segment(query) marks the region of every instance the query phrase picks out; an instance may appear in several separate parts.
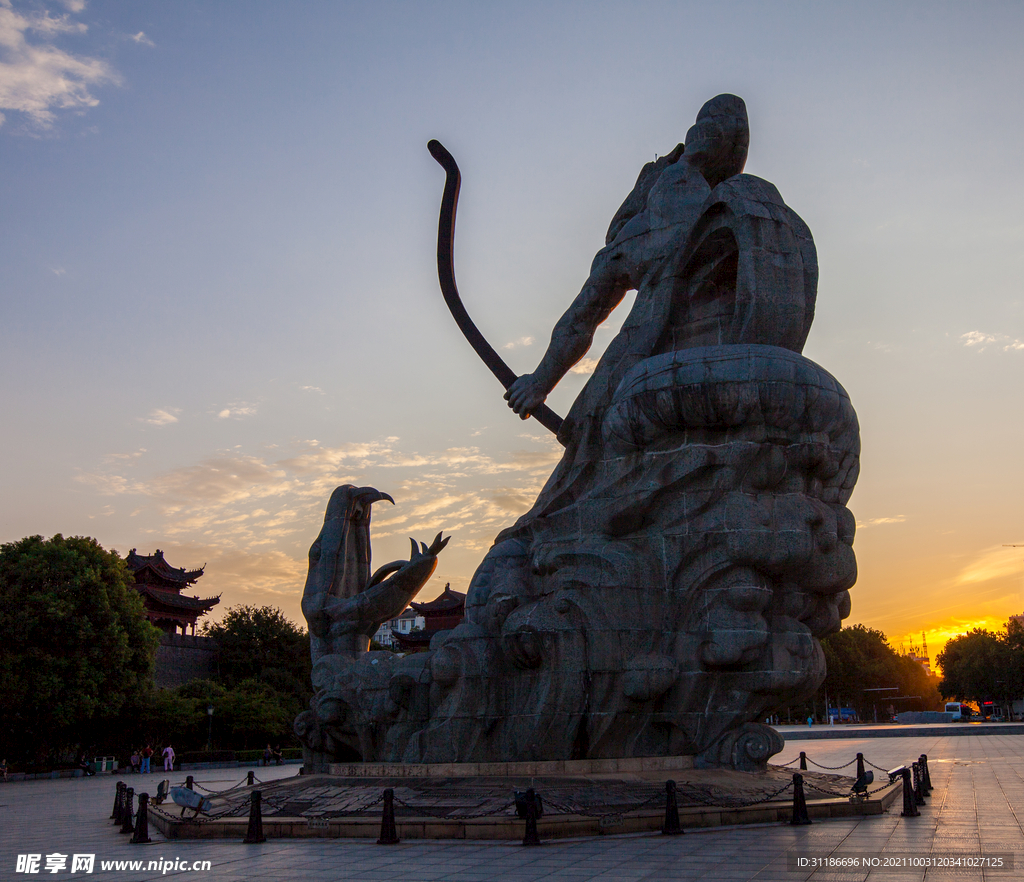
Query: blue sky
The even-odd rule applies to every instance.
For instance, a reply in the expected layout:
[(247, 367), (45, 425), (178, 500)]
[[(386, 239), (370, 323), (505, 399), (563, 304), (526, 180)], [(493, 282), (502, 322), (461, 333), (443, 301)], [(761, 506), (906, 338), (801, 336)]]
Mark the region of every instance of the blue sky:
[[(455, 536), (425, 596), (465, 585), (495, 533), (527, 507), (558, 456), (547, 430), (509, 414), (499, 387), (461, 338), (439, 296), (433, 259), (442, 174), (424, 147), (435, 136), (455, 154), (464, 174), (455, 259), (464, 302), (484, 333), (518, 373), (534, 369), (555, 321), (581, 286), (610, 219), (644, 162), (676, 145), (706, 98), (729, 90), (747, 101), (753, 137), (747, 171), (771, 180), (814, 232), (821, 270), (816, 321), (804, 352), (843, 382), (860, 414), (864, 447), (861, 482), (853, 498), (861, 572), (851, 616), (898, 638), (927, 629), (932, 636), (1024, 610), (1024, 553), (1002, 544), (1024, 542), (1021, 386), (1024, 351), (1022, 176), (1024, 7), (1016, 3), (532, 3), (0, 2), (0, 451), (0, 542), (35, 533), (89, 534), (122, 552), (163, 548), (176, 566), (209, 565), (200, 587), (234, 603), (275, 603), (297, 620), (306, 556), (332, 487), (347, 480), (388, 490), (398, 503), (373, 521), (377, 562), (404, 556), (409, 534), (426, 540), (443, 527)], [(587, 377), (573, 373), (549, 402), (564, 414)], [(624, 303), (595, 342), (595, 356), (627, 312)]]

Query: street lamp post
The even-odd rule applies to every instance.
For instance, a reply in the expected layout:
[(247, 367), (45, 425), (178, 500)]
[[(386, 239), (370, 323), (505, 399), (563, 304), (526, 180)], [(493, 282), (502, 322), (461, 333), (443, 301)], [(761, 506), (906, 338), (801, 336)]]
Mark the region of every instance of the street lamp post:
[(214, 706), (211, 704), (207, 706), (207, 712), (209, 720), (208, 737), (207, 751), (212, 751), (212, 720), (214, 712)]

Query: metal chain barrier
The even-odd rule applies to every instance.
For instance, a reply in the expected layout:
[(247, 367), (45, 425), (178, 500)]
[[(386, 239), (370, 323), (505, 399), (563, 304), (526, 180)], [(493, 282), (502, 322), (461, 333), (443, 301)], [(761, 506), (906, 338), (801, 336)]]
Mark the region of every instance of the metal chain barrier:
[[(833, 767), (820, 764), (809, 757), (805, 755), (806, 761), (821, 769), (831, 771), (837, 771), (854, 764), (857, 760), (855, 758), (842, 765)], [(864, 758), (865, 764), (879, 771), (888, 773), (888, 769), (877, 765)], [(797, 757), (784, 764), (777, 764), (781, 767), (787, 767), (798, 761), (801, 758)]]
[[(811, 781), (805, 780), (805, 785), (807, 789), (827, 794), (835, 797), (844, 798), (852, 797), (855, 795), (851, 789), (847, 791), (836, 791)], [(893, 785), (888, 782), (872, 789), (865, 790), (863, 795), (866, 796), (883, 791)]]
[(833, 767), (823, 765), (813, 760), (809, 757), (806, 757), (807, 761), (808, 762), (821, 769), (831, 771), (835, 771), (846, 768), (856, 762), (856, 758), (842, 765)]
[[(201, 790), (214, 795), (225, 793), (238, 789), (239, 787), (248, 786), (247, 778), (244, 778), (238, 783), (230, 787), (223, 790), (213, 790), (193, 780), (193, 786)], [(175, 786), (185, 786), (184, 784)]]
[[(636, 787), (566, 791), (555, 788), (541, 793), (545, 806), (558, 815), (574, 815), (602, 820), (661, 806), (666, 798), (664, 788), (640, 785)], [(461, 791), (450, 787), (438, 788), (429, 787), (419, 792), (413, 788), (405, 800), (394, 796), (395, 803), (414, 815), (451, 820), (468, 820), (515, 812), (515, 799), (503, 800), (488, 808), (480, 808), (480, 804), (488, 802), (498, 795), (477, 790)], [(315, 805), (321, 798), (335, 798), (339, 795), (337, 787), (326, 785), (291, 794), (288, 784), (273, 782), (269, 785), (253, 776), (262, 786), (262, 810), (264, 815), (300, 817), (310, 820), (341, 818), (368, 814), (385, 800), (384, 793), (349, 808), (334, 808), (317, 812)], [(680, 806), (699, 805), (715, 808), (745, 808), (776, 800), (795, 786), (791, 780), (754, 800), (737, 798), (684, 782), (676, 787)], [(247, 778), (226, 789), (215, 790), (193, 781), (193, 786), (209, 795), (208, 799), (221, 803), (190, 819), (190, 823), (207, 824), (222, 818), (244, 816), (250, 812), (253, 800), (249, 793), (236, 791), (249, 785)], [(809, 778), (805, 785), (809, 790), (839, 798), (849, 798), (855, 795), (850, 791), (838, 791)], [(479, 806), (462, 808), (419, 804), (419, 799), (474, 800)], [(857, 762), (856, 758), (842, 765), (826, 766), (803, 755), (807, 761), (819, 769), (832, 772), (847, 768)], [(878, 793), (893, 785), (888, 781), (862, 793), (864, 797)], [(865, 764), (887, 774), (888, 770), (865, 759)], [(799, 762), (799, 756), (777, 767), (785, 768)]]

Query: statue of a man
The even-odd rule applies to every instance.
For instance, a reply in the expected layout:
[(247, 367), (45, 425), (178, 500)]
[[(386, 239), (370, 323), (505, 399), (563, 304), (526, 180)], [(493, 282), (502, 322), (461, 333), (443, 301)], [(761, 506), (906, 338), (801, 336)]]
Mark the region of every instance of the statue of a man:
[[(542, 403), (563, 375), (589, 351), (596, 328), (605, 320), (630, 289), (644, 290), (655, 273), (683, 246), (714, 186), (744, 170), (749, 144), (749, 128), (744, 100), (734, 95), (722, 94), (705, 103), (687, 134), (684, 145), (677, 145), (670, 154), (644, 166), (634, 188), (611, 221), (605, 246), (595, 257), (587, 283), (554, 328), (547, 351), (535, 372), (521, 376), (504, 395), (512, 409), (524, 419)], [(718, 339), (702, 340), (698, 330), (689, 345), (714, 344)]]
[(429, 652), (398, 659), (364, 652), (375, 625), (399, 611), (433, 570), (443, 539), (369, 576), (369, 504), (385, 497), (368, 488), (341, 487), (329, 504), (321, 537), (313, 546), (304, 607), (314, 638), (316, 698), (295, 725), (315, 755), (423, 763), (585, 759), (690, 755), (703, 764), (759, 769), (783, 745), (777, 733), (754, 721), (814, 693), (826, 673), (818, 639), (835, 630), (850, 611), (849, 589), (856, 579), (853, 515), (846, 507), (859, 471), (859, 428), (849, 397), (832, 376), (800, 354), (812, 321), (818, 265), (810, 231), (769, 181), (743, 173), (750, 138), (744, 102), (723, 94), (704, 104), (683, 145), (645, 168), (614, 218), (584, 287), (556, 326), (538, 369), (512, 383), (505, 398), (516, 413), (527, 418), (590, 347), (597, 327), (634, 287), (636, 302), (558, 430), (565, 452), (530, 510), (499, 534), (469, 583), (464, 622), (433, 638)]

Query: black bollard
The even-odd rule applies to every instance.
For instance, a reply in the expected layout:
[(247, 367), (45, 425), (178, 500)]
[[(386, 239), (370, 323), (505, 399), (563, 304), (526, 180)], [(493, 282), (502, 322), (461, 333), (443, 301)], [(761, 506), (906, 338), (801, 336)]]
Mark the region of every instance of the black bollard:
[(796, 772), (793, 777), (793, 786), (794, 790), (792, 818), (790, 824), (793, 825), (810, 825), (812, 822), (808, 814), (803, 784), (803, 777)]
[(115, 798), (112, 813), (110, 817), (116, 824), (120, 824), (121, 805), (123, 796), (123, 792), (126, 785), (122, 780), (116, 783)]
[(255, 781), (254, 778), (255, 778), (254, 771), (250, 770), (247, 774), (247, 786), (254, 786)]
[(250, 811), (246, 836), (243, 840), (243, 844), (255, 844), (265, 842), (266, 838), (263, 832), (261, 805), (262, 794), (260, 790), (255, 790), (251, 793), (250, 800)]
[(126, 787), (125, 796), (122, 818), (122, 825), (119, 832), (123, 834), (129, 834), (134, 832), (133, 818), (134, 812), (133, 807), (134, 789), (131, 787)]
[(807, 761), (806, 754), (803, 750), (800, 753), (800, 758), (799, 767), (801, 771), (807, 771)]
[(666, 782), (666, 801), (665, 814), (662, 832), (663, 835), (679, 835), (685, 833), (680, 825), (676, 789), (676, 783), (673, 779)]
[(856, 775), (857, 779), (863, 778), (865, 774), (865, 761), (862, 753), (858, 752), (856, 756), (857, 761), (856, 770)]
[(526, 812), (526, 825), (523, 843), (524, 846), (539, 846), (541, 843), (539, 837), (537, 825), (538, 812), (537, 797), (533, 788), (529, 788), (526, 792), (525, 806)]
[(185, 787), (190, 790), (194, 790), (194, 778), (191, 774), (186, 777)]
[(919, 759), (919, 764), (921, 769), (922, 779), (922, 784), (925, 792), (925, 796), (929, 796), (931, 794), (932, 784), (928, 767), (927, 754), (922, 754)]
[(147, 844), (152, 841), (148, 833), (148, 809), (149, 795), (143, 792), (139, 794), (139, 803), (134, 831), (131, 841), (130, 839), (131, 844)]
[(913, 792), (911, 778), (911, 770), (905, 767), (901, 771), (903, 794), (903, 809), (901, 812), (901, 817), (916, 817), (920, 814), (916, 805)]
[(914, 799), (917, 806), (925, 805), (926, 803), (922, 790), (921, 781), (920, 767), (918, 762), (913, 762), (912, 767), (913, 785)]
[(383, 807), (380, 834), (377, 844), (384, 845), (398, 844), (400, 840), (397, 833), (394, 806), (394, 791), (391, 787), (383, 791)]

